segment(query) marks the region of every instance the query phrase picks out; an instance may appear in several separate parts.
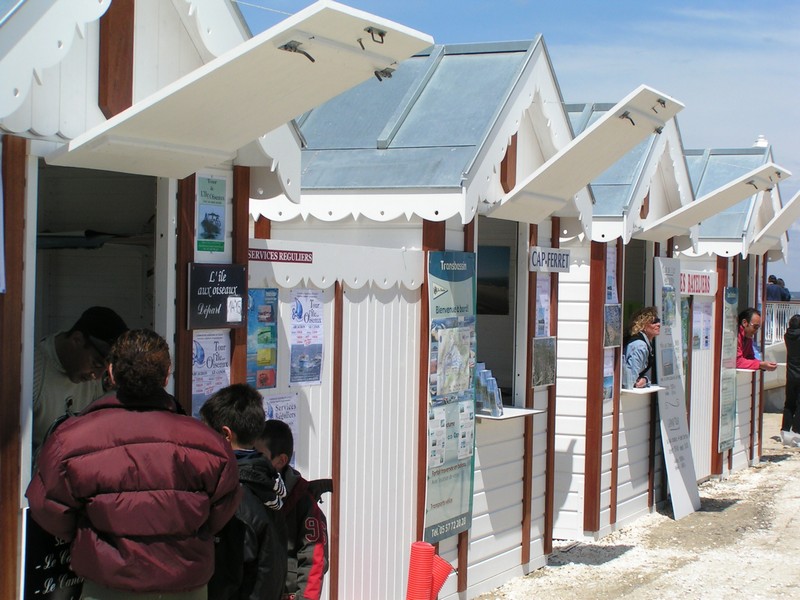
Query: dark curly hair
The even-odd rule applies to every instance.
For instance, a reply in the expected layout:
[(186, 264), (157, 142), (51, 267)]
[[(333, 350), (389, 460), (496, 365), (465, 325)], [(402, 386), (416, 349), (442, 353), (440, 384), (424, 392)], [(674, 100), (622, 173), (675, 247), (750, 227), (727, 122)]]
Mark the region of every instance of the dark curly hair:
[(141, 329), (128, 331), (120, 335), (112, 347), (109, 356), (109, 361), (113, 368), (113, 378), (119, 389), (124, 395), (139, 398), (149, 397), (163, 389), (171, 364), (168, 344), (161, 336), (151, 330)]

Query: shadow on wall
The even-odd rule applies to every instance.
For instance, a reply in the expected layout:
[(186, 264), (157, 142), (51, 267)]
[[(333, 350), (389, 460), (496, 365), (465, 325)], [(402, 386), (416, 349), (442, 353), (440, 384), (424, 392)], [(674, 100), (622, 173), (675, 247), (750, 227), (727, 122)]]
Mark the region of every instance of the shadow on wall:
[(555, 531), (559, 529), (559, 520), (568, 521), (568, 513), (574, 513), (574, 518), (579, 518), (582, 513), (582, 506), (577, 506), (577, 503), (582, 502), (582, 495), (576, 491), (571, 491), (577, 468), (575, 464), (575, 447), (578, 441), (571, 437), (565, 450), (559, 450), (559, 444), (556, 440), (554, 461), (554, 487), (553, 518)]

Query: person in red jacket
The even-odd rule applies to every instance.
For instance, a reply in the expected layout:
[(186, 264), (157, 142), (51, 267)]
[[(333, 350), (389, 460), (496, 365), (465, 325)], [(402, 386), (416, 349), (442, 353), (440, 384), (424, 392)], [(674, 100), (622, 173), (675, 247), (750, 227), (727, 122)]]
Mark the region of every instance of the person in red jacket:
[(289, 425), (279, 420), (267, 420), (263, 431), (255, 443), (256, 449), (271, 459), (274, 466), (281, 474), (285, 483), (287, 494), (280, 512), (285, 519), (288, 532), (288, 569), (284, 591), (283, 600), (320, 600), (324, 576), (328, 568), (328, 544), (327, 521), (318, 503), (320, 494), (324, 491), (331, 491), (330, 487), (307, 481), (289, 464), (293, 453), (293, 436)]
[(756, 308), (748, 308), (741, 312), (738, 317), (738, 324), (739, 322), (736, 364), (736, 369), (759, 370), (774, 371), (777, 367), (777, 363), (769, 361), (763, 361), (755, 358), (753, 343), (753, 339), (757, 332), (761, 326), (761, 314)]
[(214, 536), (233, 516), (241, 498), (237, 465), (229, 444), (220, 435), (198, 420), (178, 413), (176, 400), (164, 390), (171, 369), (167, 342), (152, 330), (133, 330), (120, 335), (110, 351), (108, 373), (117, 390), (98, 399), (76, 416), (67, 418), (45, 440), (33, 478), (27, 490), (31, 516), (44, 530), (71, 543), (71, 569), (85, 580), (82, 598), (97, 600), (151, 597), (174, 600), (206, 600), (206, 586), (214, 569)]

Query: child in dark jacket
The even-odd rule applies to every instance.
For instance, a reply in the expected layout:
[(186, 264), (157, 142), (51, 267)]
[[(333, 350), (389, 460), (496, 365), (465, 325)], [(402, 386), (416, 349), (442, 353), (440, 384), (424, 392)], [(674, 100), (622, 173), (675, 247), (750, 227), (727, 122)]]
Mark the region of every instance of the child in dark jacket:
[(269, 459), (253, 448), (254, 441), (262, 430), (265, 418), (261, 396), (254, 388), (243, 384), (235, 384), (216, 392), (200, 408), (200, 418), (229, 441), (237, 459), (240, 482), (243, 488), (242, 500), (234, 517), (219, 534), (215, 553), (215, 572), (208, 586), (208, 598), (215, 600), (279, 600), (282, 595), (287, 565), (286, 534), (284, 521), (278, 514), (286, 493), (284, 483)]
[(318, 505), (320, 493), (331, 490), (329, 480), (309, 482), (289, 464), (293, 453), (293, 437), (289, 425), (279, 420), (268, 420), (254, 446), (264, 454), (270, 456), (273, 464), (283, 477), (286, 484), (287, 496), (279, 513), (284, 517), (288, 531), (288, 569), (283, 600), (319, 600), (325, 573), (328, 568), (328, 538), (326, 517)]

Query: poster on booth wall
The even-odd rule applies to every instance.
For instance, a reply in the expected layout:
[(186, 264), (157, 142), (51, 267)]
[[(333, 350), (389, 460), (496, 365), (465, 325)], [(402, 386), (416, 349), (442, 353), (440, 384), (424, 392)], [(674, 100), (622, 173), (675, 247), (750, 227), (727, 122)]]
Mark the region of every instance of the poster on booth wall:
[(225, 224), (227, 189), (227, 179), (223, 177), (214, 177), (198, 175), (196, 179), (197, 233), (197, 251), (218, 252), (225, 252)]
[(230, 384), (230, 335), (228, 329), (222, 330), (198, 330), (193, 333), (192, 370), (192, 415), (198, 417), (200, 408), (207, 398), (215, 392)]
[(604, 400), (612, 400), (614, 395), (615, 383), (615, 356), (616, 354), (613, 348), (604, 348), (603, 367), (603, 392), (602, 396)]
[(656, 290), (661, 290), (656, 296), (659, 300), (658, 310), (662, 324), (659, 335), (655, 337), (657, 385), (664, 388), (658, 391), (658, 401), (661, 435), (671, 501), (675, 520), (700, 509), (700, 500), (689, 434), (685, 395), (685, 374), (683, 366), (683, 340), (682, 313), (679, 293), (680, 285), (680, 263), (679, 259), (655, 258)]
[(322, 292), (318, 290), (304, 289), (294, 289), (292, 293), (292, 301), (290, 321), (290, 385), (319, 385), (321, 382), (324, 342)]
[(548, 275), (537, 275), (536, 280), (536, 316), (535, 337), (544, 337), (550, 335), (550, 307), (551, 277)]
[(619, 304), (618, 288), (617, 281), (617, 250), (616, 245), (608, 244), (606, 252), (606, 295), (605, 304)]
[[(261, 392), (266, 420), (272, 420), (273, 419), (283, 421), (289, 425), (296, 445), (299, 443), (298, 412), (298, 394), (269, 395)], [(296, 453), (290, 458), (290, 463), (294, 468)]]
[(247, 325), (248, 329), (247, 344), (247, 366), (246, 383), (258, 389), (275, 388), (277, 384), (278, 323), (278, 288), (250, 288), (248, 292), (248, 314)]
[(424, 540), (430, 543), (435, 543), (469, 529), (471, 525), (474, 466), (475, 410), (476, 301), (475, 254), (464, 252), (430, 252), (428, 268), (430, 320), (428, 429), (428, 450)]
[(556, 377), (556, 337), (552, 336), (546, 337), (536, 337), (532, 338), (532, 387), (550, 385), (554, 385)]
[(735, 436), (735, 426), (737, 405), (736, 357), (738, 341), (738, 289), (733, 287), (724, 289), (724, 295), (720, 387), (719, 433), (718, 442), (718, 451), (722, 452), (733, 448)]

